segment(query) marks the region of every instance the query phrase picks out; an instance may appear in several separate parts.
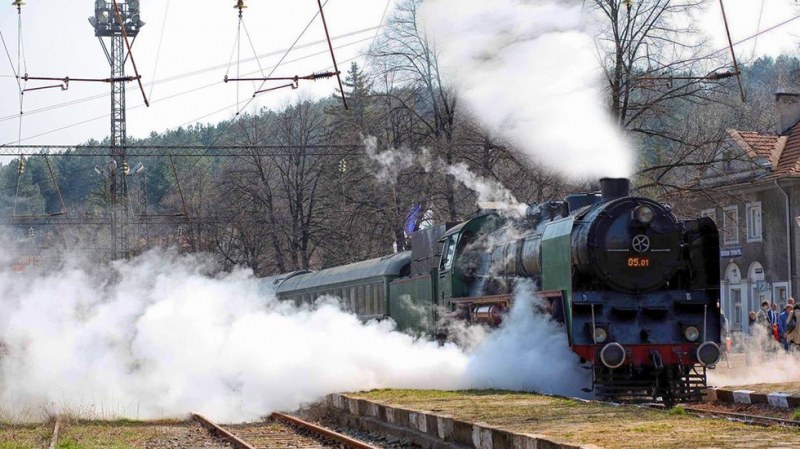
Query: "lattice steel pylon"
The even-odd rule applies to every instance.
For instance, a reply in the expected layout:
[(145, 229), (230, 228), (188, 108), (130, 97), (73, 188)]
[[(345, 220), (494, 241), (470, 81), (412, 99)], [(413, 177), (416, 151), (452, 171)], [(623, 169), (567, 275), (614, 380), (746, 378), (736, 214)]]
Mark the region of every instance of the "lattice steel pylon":
[[(139, 0), (95, 0), (95, 15), (89, 18), (110, 65), (111, 73), (110, 158), (107, 175), (110, 179), (111, 223), (112, 259), (130, 256), (130, 238), (129, 234), (130, 208), (126, 178), (129, 173), (129, 168), (126, 152), (126, 82), (132, 80), (125, 77), (125, 63), (128, 57), (126, 38), (135, 38), (144, 23), (140, 18)], [(111, 44), (107, 45), (104, 38), (109, 38)]]

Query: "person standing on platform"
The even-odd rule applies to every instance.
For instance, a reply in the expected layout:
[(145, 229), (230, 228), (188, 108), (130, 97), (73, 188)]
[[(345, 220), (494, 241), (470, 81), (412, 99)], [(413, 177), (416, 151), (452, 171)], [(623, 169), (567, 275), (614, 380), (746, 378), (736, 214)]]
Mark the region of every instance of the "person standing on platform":
[(800, 348), (800, 310), (793, 308), (787, 319), (785, 339), (786, 339), (789, 352), (794, 351)]

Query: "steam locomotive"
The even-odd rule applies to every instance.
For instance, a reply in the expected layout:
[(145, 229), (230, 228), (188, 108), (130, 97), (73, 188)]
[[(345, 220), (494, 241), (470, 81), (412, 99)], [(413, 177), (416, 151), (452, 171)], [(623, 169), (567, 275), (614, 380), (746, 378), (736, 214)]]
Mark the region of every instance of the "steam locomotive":
[(365, 319), (392, 317), (403, 331), (441, 334), (442, 318), (453, 317), (497, 327), (513, 302), (513, 290), (522, 278), (534, 283), (544, 311), (561, 324), (571, 348), (592, 373), (592, 385), (585, 388), (603, 399), (622, 401), (662, 401), (667, 404), (700, 401), (706, 387), (707, 371), (720, 359), (719, 260), (719, 236), (714, 222), (707, 218), (679, 221), (669, 207), (646, 198), (629, 196), (629, 179), (603, 178), (598, 192), (569, 195), (562, 201), (551, 201), (529, 207), (522, 218), (488, 210), (463, 223), (439, 225), (416, 231), (411, 237), (411, 251), (314, 272), (302, 271), (264, 278), (262, 282), (281, 299), (308, 303), (325, 294), (341, 298), (343, 306)]

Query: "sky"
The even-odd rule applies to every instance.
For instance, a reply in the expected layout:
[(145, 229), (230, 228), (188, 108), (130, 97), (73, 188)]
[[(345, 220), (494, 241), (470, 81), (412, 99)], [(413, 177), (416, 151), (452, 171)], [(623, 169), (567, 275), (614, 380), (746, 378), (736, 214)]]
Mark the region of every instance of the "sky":
[[(255, 89), (252, 83), (222, 83), (224, 75), (259, 73), (256, 63), (231, 61), (237, 30), (238, 19), (233, 0), (143, 0), (141, 17), (146, 23), (134, 44), (133, 53), (151, 103), (149, 108), (144, 107), (142, 97), (135, 83), (127, 84), (128, 137), (145, 137), (149, 134), (198, 122), (213, 123), (230, 118), (247, 103)], [(93, 0), (28, 0), (21, 13), (25, 66), (21, 72), (34, 76), (108, 78), (109, 66), (87, 18), (93, 14)], [(24, 95), (21, 144), (73, 145), (94, 138), (100, 140), (109, 134), (109, 84), (72, 82), (66, 92), (56, 89), (29, 92)], [(248, 0), (243, 19), (251, 40), (242, 32), (241, 59), (272, 53), (277, 55), (260, 58), (261, 64), (267, 73), (297, 37), (318, 9), (314, 0), (288, 1)], [(388, 3), (383, 0), (329, 0), (325, 8), (331, 36), (352, 35), (333, 40), (341, 71), (346, 72), (352, 60), (363, 62), (363, 54), (371, 43)], [(726, 9), (734, 41), (800, 14), (800, 6), (793, 0), (762, 0), (750, 0), (726, 0)], [(308, 47), (293, 50), (276, 72), (276, 76), (303, 75), (332, 68), (325, 44), (322, 23), (316, 19), (297, 45)], [(4, 50), (0, 51), (0, 144), (17, 144), (20, 129), (18, 91), (11, 64)], [(736, 48), (738, 58), (745, 61), (755, 56), (795, 52), (800, 38), (800, 24), (798, 20)], [(311, 98), (330, 95), (337, 85), (334, 79), (302, 83), (296, 91), (286, 90), (260, 95), (244, 109), (252, 112), (263, 106), (279, 108), (301, 96)], [(9, 0), (0, 5), (0, 27), (13, 63), (17, 65), (18, 17)], [(716, 49), (724, 47), (726, 43), (718, 2), (712, 1), (699, 22)], [(45, 84), (30, 81), (28, 87)], [(129, 63), (126, 73), (133, 74)]]
[[(231, 117), (247, 103), (255, 89), (252, 83), (223, 83), (224, 75), (235, 77), (238, 68), (241, 75), (259, 76), (260, 69), (254, 61), (237, 64), (237, 57), (232, 55), (237, 35), (238, 15), (234, 0), (143, 0), (141, 4), (141, 17), (146, 23), (133, 44), (133, 55), (152, 105), (146, 109), (136, 83), (127, 83), (127, 129), (129, 137), (146, 137), (152, 131), (158, 132), (197, 122), (214, 123)], [(22, 27), (26, 72), (31, 76), (109, 78), (110, 68), (88, 19), (93, 14), (94, 2), (90, 0), (28, 0), (22, 11)], [(75, 144), (94, 138), (99, 140), (109, 134), (110, 85), (106, 83), (85, 83), (71, 82), (67, 91), (56, 89), (28, 92), (23, 97), (22, 144)], [(269, 53), (278, 53), (259, 60), (267, 74), (306, 26), (319, 8), (314, 0), (292, 1), (248, 0), (244, 14), (240, 53), (242, 60)], [(334, 41), (339, 68), (345, 74), (354, 57), (358, 62), (374, 37), (387, 5), (387, 0), (328, 0), (325, 10), (331, 37), (353, 34)], [(273, 76), (303, 75), (332, 69), (322, 23), (317, 18), (299, 41), (296, 49), (289, 54)], [(0, 49), (0, 145), (17, 142), (19, 128), (18, 88), (5, 50)], [(335, 78), (300, 83), (300, 89), (261, 94), (244, 110), (253, 111), (263, 106), (280, 107), (300, 95), (312, 97), (330, 95), (337, 86)], [(13, 62), (17, 66), (18, 17), (9, 0), (0, 4), (0, 27)], [(29, 81), (28, 87), (53, 83)], [(127, 63), (126, 74), (133, 75), (132, 65)], [(41, 113), (36, 110), (65, 104)], [(171, 80), (152, 85), (152, 80)]]

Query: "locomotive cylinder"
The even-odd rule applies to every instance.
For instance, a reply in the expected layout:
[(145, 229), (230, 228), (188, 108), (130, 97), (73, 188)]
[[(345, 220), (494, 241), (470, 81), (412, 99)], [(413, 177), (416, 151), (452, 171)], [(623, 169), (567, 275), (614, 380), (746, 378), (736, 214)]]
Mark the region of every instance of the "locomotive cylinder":
[(498, 326), (502, 320), (503, 310), (500, 306), (494, 305), (482, 305), (474, 308), (472, 314), (472, 321), (475, 322), (492, 326)]

